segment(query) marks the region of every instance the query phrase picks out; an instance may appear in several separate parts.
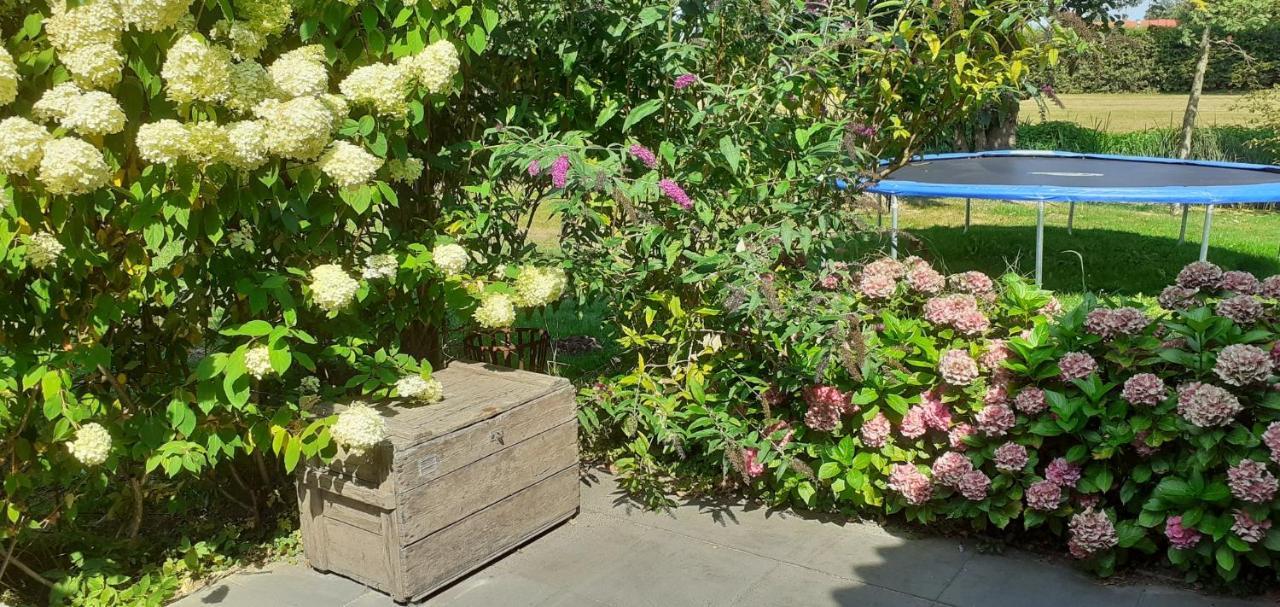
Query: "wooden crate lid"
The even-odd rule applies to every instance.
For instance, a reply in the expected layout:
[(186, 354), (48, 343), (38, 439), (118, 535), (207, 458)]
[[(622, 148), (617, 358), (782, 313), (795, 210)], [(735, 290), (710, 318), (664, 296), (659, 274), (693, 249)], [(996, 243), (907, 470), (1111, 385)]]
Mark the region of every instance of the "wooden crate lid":
[(475, 363), (452, 362), (447, 368), (434, 373), (433, 377), (442, 383), (446, 399), (437, 404), (407, 407), (395, 404), (379, 407), (386, 419), (389, 438), (399, 446), (412, 445), (465, 428), (552, 393), (571, 390), (569, 380), (534, 373)]

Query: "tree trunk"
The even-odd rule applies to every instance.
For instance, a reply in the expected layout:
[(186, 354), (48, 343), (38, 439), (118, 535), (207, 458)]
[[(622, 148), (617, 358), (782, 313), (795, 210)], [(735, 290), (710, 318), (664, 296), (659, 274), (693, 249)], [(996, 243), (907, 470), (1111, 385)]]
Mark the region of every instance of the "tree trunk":
[(1192, 87), (1184, 117), (1177, 154), (1178, 158), (1185, 159), (1190, 157), (1194, 131), (1198, 115), (1199, 105), (1209, 64), (1211, 52), (1211, 28), (1206, 24), (1202, 35), (1200, 47), (1200, 54), (1193, 80)]

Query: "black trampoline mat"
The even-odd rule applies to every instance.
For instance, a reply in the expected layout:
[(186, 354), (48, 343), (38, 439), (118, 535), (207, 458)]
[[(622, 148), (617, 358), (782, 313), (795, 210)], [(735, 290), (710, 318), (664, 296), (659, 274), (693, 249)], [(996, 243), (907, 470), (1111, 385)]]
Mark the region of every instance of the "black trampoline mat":
[(1122, 188), (1235, 186), (1280, 183), (1280, 166), (1273, 169), (1249, 169), (1180, 163), (1149, 162), (1140, 160), (1085, 158), (1065, 156), (990, 156), (916, 161), (890, 175), (884, 181), (905, 181), (935, 184), (960, 185), (1038, 186), (1088, 188)]

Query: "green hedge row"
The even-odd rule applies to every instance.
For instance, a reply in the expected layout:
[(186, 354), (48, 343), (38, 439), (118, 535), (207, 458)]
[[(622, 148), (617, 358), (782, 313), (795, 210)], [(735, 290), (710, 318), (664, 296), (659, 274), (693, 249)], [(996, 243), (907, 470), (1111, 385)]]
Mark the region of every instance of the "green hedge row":
[[(1115, 133), (1063, 121), (1052, 121), (1041, 123), (1020, 125), (1018, 132), (1018, 148), (1029, 149), (1165, 157), (1176, 156), (1178, 128), (1160, 128), (1124, 133)], [(1273, 150), (1258, 146), (1254, 142), (1276, 135), (1268, 129), (1234, 126), (1216, 126), (1197, 129), (1193, 144), (1192, 156), (1198, 159), (1273, 164), (1280, 163), (1280, 159)]]

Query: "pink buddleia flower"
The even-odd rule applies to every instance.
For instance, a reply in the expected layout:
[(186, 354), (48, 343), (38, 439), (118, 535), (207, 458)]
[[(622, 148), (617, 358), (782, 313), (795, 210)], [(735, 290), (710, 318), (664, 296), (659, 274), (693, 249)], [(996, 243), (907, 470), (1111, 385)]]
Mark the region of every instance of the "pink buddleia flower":
[(692, 209), (694, 205), (692, 200), (678, 183), (671, 179), (661, 179), (658, 184), (659, 189), (670, 199), (686, 210)]
[(642, 162), (648, 169), (655, 169), (658, 165), (658, 160), (654, 152), (648, 148), (637, 143), (630, 146), (629, 153), (634, 157)]
[(551, 174), (553, 186), (560, 189), (564, 189), (567, 185), (567, 177), (571, 167), (569, 158), (565, 155), (560, 155), (554, 162), (551, 168)]
[(684, 73), (677, 77), (674, 82), (674, 88), (677, 90), (682, 90), (698, 83), (699, 79), (697, 75), (690, 73)]
[(542, 171), (541, 163), (536, 159), (529, 162), (527, 170), (529, 176), (534, 177), (540, 175)]
[(1185, 550), (1194, 548), (1200, 541), (1203, 537), (1201, 533), (1192, 527), (1183, 526), (1181, 516), (1169, 516), (1166, 521), (1165, 534), (1173, 548), (1180, 550)]

